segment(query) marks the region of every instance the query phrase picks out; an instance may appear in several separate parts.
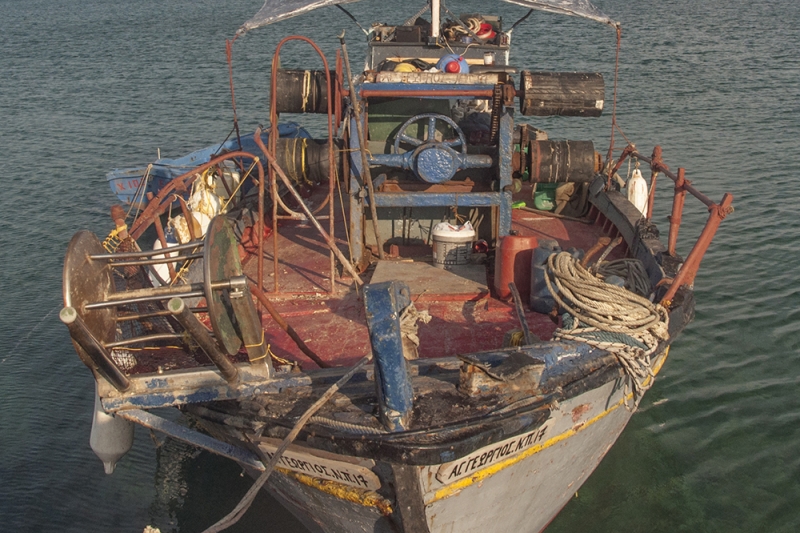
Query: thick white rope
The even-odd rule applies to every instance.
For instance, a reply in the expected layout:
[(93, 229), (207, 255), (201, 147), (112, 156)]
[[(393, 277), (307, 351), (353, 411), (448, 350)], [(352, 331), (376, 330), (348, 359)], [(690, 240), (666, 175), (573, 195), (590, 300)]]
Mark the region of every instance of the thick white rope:
[[(566, 251), (549, 256), (545, 280), (548, 288), (559, 306), (567, 311), (574, 319), (571, 327), (557, 329), (552, 338), (583, 342), (614, 354), (631, 380), (636, 405), (643, 394), (652, 384), (651, 357), (658, 348), (661, 341), (668, 340), (668, 315), (666, 309), (626, 289), (603, 282), (581, 265), (579, 261)], [(617, 335), (629, 336), (633, 342), (628, 343)]]

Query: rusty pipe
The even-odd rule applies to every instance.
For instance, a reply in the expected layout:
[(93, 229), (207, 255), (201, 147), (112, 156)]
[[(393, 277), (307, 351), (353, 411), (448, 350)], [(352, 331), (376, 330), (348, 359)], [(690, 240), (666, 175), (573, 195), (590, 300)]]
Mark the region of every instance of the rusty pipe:
[[(399, 91), (395, 90), (375, 89), (370, 89), (364, 88), (359, 91), (361, 98), (365, 99), (371, 97), (407, 97), (411, 98), (438, 97), (450, 97), (467, 98), (471, 97), (478, 98), (492, 98), (494, 94), (494, 89), (475, 89), (457, 90), (439, 89), (425, 90), (421, 89), (415, 90), (405, 90)], [(350, 92), (355, 94), (355, 91)]]
[(375, 194), (373, 182), (367, 154), (368, 149), (366, 135), (364, 131), (365, 124), (362, 120), (362, 116), (361, 109), (362, 105), (355, 93), (350, 63), (343, 31), (339, 38), (348, 79), (348, 84), (351, 89), (351, 100), (354, 115), (362, 165), (362, 174), (367, 186), (373, 230), (375, 235), (379, 258), (384, 260), (385, 256), (383, 248), (384, 244), (379, 231), (379, 224), (375, 199)]
[[(270, 103), (270, 145), (271, 153), (276, 153), (278, 132), (277, 93), (276, 88), (277, 72), (280, 61), (280, 52), (284, 44), (290, 41), (297, 40), (305, 42), (311, 46), (317, 53), (322, 61), (326, 77), (328, 132), (328, 155), (329, 187), (327, 199), (313, 213), (319, 212), (327, 203), (329, 207), (329, 233), (333, 236), (335, 230), (334, 207), (335, 153), (333, 119), (334, 113), (338, 118), (340, 104), (337, 98), (336, 108), (334, 112), (332, 100), (332, 84), (329, 65), (323, 52), (310, 38), (298, 35), (287, 36), (279, 42), (273, 55), (271, 70)], [(273, 239), (274, 291), (279, 292), (278, 269), (278, 258), (277, 207), (279, 202), (288, 212), (293, 213), (283, 205), (278, 195), (276, 178), (272, 168), (268, 168), (271, 184), (271, 192), (273, 196)], [(330, 261), (330, 272), (331, 294), (335, 293), (335, 258), (332, 250)]]
[(190, 235), (190, 241), (196, 241), (197, 237), (195, 233), (194, 218), (192, 215), (187, 203), (182, 196), (176, 195), (180, 203), (182, 213), (186, 222), (188, 231)]
[(624, 161), (635, 151), (635, 146), (629, 143), (623, 150), (619, 158), (614, 166), (609, 172), (607, 178), (607, 188), (611, 188), (611, 181), (614, 175), (619, 169)]
[(733, 211), (732, 205), (733, 197), (730, 193), (725, 193), (719, 205), (715, 204), (709, 209), (710, 215), (701, 233), (672, 283), (662, 299), (662, 304), (668, 307), (681, 285), (689, 285), (693, 283), (701, 262), (716, 233), (719, 226), (724, 218)]
[(679, 167), (677, 175), (678, 179), (675, 183), (672, 210), (669, 220), (668, 251), (669, 255), (676, 256), (676, 249), (678, 234), (680, 228), (686, 192), (685, 187), (686, 182), (685, 177), (685, 169)]
[(257, 161), (257, 166), (259, 174), (259, 179), (263, 179), (263, 167), (255, 155), (242, 151), (234, 151), (216, 157), (210, 161), (191, 170), (173, 179), (164, 187), (159, 192), (148, 204), (139, 216), (132, 224), (129, 233), (134, 240), (138, 239), (156, 217), (160, 216), (172, 202), (171, 198), (166, 204), (165, 201), (176, 191), (185, 191), (201, 172), (226, 160), (241, 157)]
[[(679, 180), (678, 176), (669, 170), (663, 163), (647, 157), (637, 152), (631, 153), (631, 155), (651, 165), (651, 168), (668, 176), (675, 182)], [(699, 191), (695, 188), (687, 181), (684, 186), (685, 190), (691, 194), (709, 208), (712, 208), (717, 205), (715, 202)]]
[(607, 246), (611, 243), (610, 237), (606, 236), (601, 236), (593, 246), (588, 250), (586, 252), (583, 258), (580, 263), (582, 267), (586, 268), (593, 257), (602, 249)]
[(225, 356), (206, 328), (185, 304), (182, 298), (174, 297), (169, 300), (167, 305), (168, 309), (185, 330), (197, 343), (219, 370), (221, 375), (229, 384), (234, 385), (238, 380), (238, 371), (234, 364)]

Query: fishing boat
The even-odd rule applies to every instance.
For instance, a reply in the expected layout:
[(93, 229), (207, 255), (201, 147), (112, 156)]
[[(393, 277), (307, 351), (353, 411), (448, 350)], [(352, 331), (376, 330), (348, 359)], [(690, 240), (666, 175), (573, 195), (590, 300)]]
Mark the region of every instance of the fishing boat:
[[(231, 144), (163, 185), (132, 218), (121, 206), (112, 206), (113, 230), (103, 239), (85, 230), (73, 236), (65, 256), (62, 318), (81, 361), (93, 371), (97, 391), (90, 443), (109, 473), (132, 445), (133, 428), (138, 424), (236, 461), (257, 480), (244, 502), (208, 531), (218, 531), (235, 521), (263, 486), (313, 532), (469, 532), (542, 531), (589, 476), (623, 430), (667, 358), (670, 345), (694, 317), (694, 277), (720, 223), (733, 210), (729, 193), (716, 203), (695, 189), (683, 168), (669, 170), (658, 146), (644, 153), (632, 143), (603, 157), (589, 140), (555, 140), (528, 122), (548, 116), (598, 117), (606, 106), (606, 87), (600, 73), (526, 71), (509, 63), (512, 30), (531, 13), (510, 25), (495, 13), (456, 14), (436, 0), (404, 22), (371, 25), (364, 71), (352, 71), (343, 33), (333, 68), (311, 38), (291, 35), (278, 43), (272, 63), (269, 129), (251, 135), (258, 150)], [(267, 2), (236, 36), (319, 7), (348, 3), (333, 1)], [(620, 32), (618, 24), (584, 0), (512, 0), (516, 5), (594, 20)], [(702, 202), (710, 215), (685, 258), (676, 249), (686, 194)], [(326, 138), (281, 138), (277, 125), (286, 117), (313, 113), (327, 117)], [(306, 44), (321, 56), (322, 70), (281, 69), (281, 48), (291, 40)], [(672, 209), (665, 244), (653, 220), (658, 176), (671, 178)], [(159, 411), (176, 406), (183, 423)]]

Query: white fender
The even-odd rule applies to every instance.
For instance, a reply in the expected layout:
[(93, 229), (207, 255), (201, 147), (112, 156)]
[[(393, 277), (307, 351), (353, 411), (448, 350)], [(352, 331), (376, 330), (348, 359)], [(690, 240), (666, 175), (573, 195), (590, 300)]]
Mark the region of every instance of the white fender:
[[(161, 279), (169, 283), (170, 277), (169, 269), (166, 263), (151, 265)], [(169, 257), (174, 257), (180, 254), (177, 252), (170, 252), (172, 253), (154, 255), (152, 259), (161, 259), (165, 257), (165, 255)], [(151, 281), (154, 287), (158, 287), (161, 286), (160, 281), (153, 276), (149, 275)], [(162, 247), (160, 240), (156, 239), (153, 245), (153, 250), (160, 250)], [(178, 243), (173, 243), (167, 242), (167, 248), (178, 245)], [(177, 269), (177, 263), (173, 263), (173, 267)]]
[(113, 473), (117, 461), (127, 453), (132, 447), (134, 435), (134, 426), (133, 422), (108, 414), (104, 410), (95, 386), (95, 400), (93, 420), (90, 437), (90, 445), (93, 451), (103, 463), (106, 475)]
[(632, 175), (627, 184), (627, 196), (629, 201), (644, 215), (646, 215), (648, 206), (648, 187), (639, 169), (634, 169)]

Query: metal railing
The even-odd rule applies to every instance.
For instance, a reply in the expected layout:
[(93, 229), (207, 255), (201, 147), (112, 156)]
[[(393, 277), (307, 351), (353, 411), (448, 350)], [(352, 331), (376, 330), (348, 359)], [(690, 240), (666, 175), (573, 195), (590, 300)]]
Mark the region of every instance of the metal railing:
[(675, 257), (678, 235), (681, 223), (686, 193), (691, 194), (708, 208), (709, 216), (702, 231), (662, 299), (662, 304), (669, 305), (679, 288), (693, 283), (703, 258), (709, 247), (722, 221), (733, 212), (733, 196), (726, 192), (717, 204), (694, 187), (685, 177), (685, 168), (679, 168), (677, 174), (670, 171), (663, 161), (661, 147), (656, 145), (650, 158), (637, 151), (635, 145), (629, 144), (624, 150), (608, 175), (609, 185), (612, 176), (616, 173), (627, 158), (635, 158), (649, 164), (651, 169), (650, 191), (646, 219), (651, 221), (658, 174), (662, 173), (670, 178), (674, 183), (674, 192), (671, 212), (668, 241), (668, 254)]

